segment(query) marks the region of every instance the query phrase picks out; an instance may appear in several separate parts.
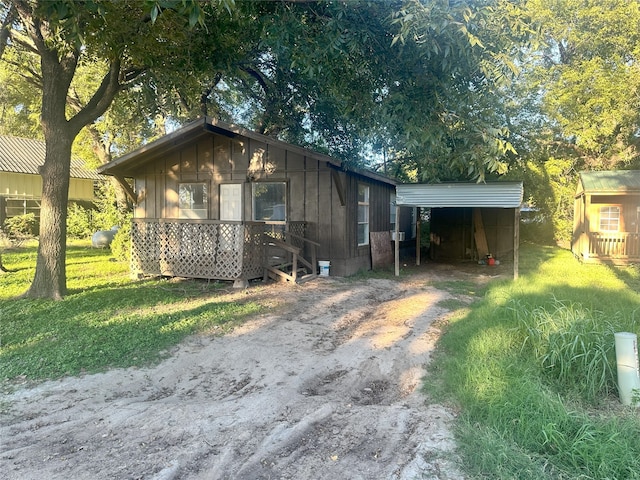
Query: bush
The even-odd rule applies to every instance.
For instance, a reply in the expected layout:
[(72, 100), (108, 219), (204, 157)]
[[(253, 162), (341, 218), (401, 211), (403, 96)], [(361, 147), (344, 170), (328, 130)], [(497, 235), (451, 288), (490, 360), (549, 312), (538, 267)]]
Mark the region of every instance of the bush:
[(71, 204), (68, 209), (67, 220), (67, 233), (68, 237), (80, 239), (90, 237), (95, 228), (93, 224), (91, 210), (85, 208), (77, 204)]
[(29, 213), (27, 214), (21, 215), (9, 218), (5, 220), (3, 227), (4, 232), (12, 242), (18, 241), (19, 242), (36, 235), (38, 226), (38, 222), (34, 213)]
[(130, 256), (130, 245), (131, 223), (130, 217), (121, 223), (122, 225), (114, 237), (111, 246), (111, 250), (114, 257), (118, 260), (126, 262), (129, 262)]

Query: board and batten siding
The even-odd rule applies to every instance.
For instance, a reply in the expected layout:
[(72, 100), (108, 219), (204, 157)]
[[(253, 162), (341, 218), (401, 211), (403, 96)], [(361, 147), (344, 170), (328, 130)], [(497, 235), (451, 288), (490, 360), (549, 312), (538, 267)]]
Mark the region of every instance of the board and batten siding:
[(371, 267), (369, 246), (357, 247), (357, 227), (358, 183), (370, 186), (370, 232), (390, 230), (390, 195), (394, 190), (394, 186), (338, 169), (326, 161), (275, 145), (271, 145), (252, 138), (241, 136), (230, 138), (217, 134), (211, 134), (192, 143), (168, 150), (164, 155), (144, 165), (133, 173), (140, 199), (135, 209), (135, 218), (178, 218), (178, 183), (183, 182), (206, 182), (209, 194), (208, 219), (220, 219), (219, 202), (219, 185), (225, 183), (238, 183), (243, 185), (243, 221), (252, 221), (252, 182), (269, 181), (287, 183), (287, 220), (291, 222), (306, 222), (306, 237), (320, 244), (317, 258), (330, 260), (332, 275), (348, 275)]
[(619, 232), (630, 232), (639, 233), (638, 217), (640, 213), (638, 209), (640, 206), (640, 195), (591, 195), (588, 207), (588, 216), (591, 226), (590, 231), (599, 231), (600, 221), (600, 207), (615, 206), (620, 208), (620, 221)]

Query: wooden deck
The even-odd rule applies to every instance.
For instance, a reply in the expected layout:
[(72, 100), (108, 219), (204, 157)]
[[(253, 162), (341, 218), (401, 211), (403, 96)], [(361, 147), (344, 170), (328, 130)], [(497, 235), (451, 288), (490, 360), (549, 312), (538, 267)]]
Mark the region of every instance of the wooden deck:
[[(316, 244), (304, 238), (304, 222), (293, 222), (286, 224), (270, 224), (262, 222), (226, 222), (211, 220), (156, 219), (134, 219), (132, 223), (130, 267), (132, 276), (154, 275), (221, 280), (246, 281), (258, 278), (266, 278), (269, 274), (268, 270), (281, 272), (278, 276), (294, 282), (298, 280), (299, 267), (307, 269), (308, 274), (316, 275)], [(271, 251), (275, 243), (289, 252), (281, 260), (273, 261)], [(312, 255), (309, 260), (305, 260), (304, 253), (307, 249)]]

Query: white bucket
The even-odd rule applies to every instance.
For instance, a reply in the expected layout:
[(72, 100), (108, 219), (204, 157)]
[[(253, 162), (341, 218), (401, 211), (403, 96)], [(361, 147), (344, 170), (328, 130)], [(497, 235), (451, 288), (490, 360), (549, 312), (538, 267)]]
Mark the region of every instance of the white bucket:
[(330, 262), (328, 261), (318, 261), (319, 268), (320, 272), (320, 276), (329, 276)]

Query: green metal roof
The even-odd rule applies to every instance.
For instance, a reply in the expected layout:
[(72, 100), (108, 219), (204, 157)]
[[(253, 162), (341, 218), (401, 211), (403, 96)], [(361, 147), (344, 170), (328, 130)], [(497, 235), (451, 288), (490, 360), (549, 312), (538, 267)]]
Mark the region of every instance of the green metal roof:
[(640, 170), (618, 170), (614, 171), (600, 171), (580, 172), (579, 176), (583, 191), (590, 193), (596, 192), (603, 193), (640, 192)]
[[(39, 175), (39, 168), (44, 164), (45, 156), (45, 143), (42, 141), (17, 137), (0, 135), (0, 172), (28, 174)], [(95, 170), (86, 167), (83, 160), (73, 155), (71, 162), (70, 177), (75, 178), (98, 180), (102, 178)]]

